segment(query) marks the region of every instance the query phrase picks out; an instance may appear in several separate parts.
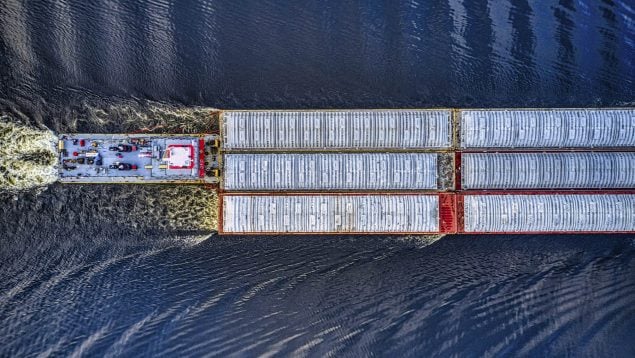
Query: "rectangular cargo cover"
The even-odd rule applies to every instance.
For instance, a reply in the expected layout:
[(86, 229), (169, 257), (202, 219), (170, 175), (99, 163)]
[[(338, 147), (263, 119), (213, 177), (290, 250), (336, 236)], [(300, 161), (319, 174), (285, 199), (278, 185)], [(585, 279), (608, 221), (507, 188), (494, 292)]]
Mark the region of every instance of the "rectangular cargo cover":
[(462, 189), (548, 189), (567, 188), (590, 189), (613, 188), (630, 188), (635, 187), (635, 152), (582, 152), (572, 153), (567, 153), (462, 153), (461, 158), (461, 175)]
[(382, 190), (437, 189), (437, 153), (370, 153), (286, 154), (279, 154), (225, 154), (224, 159), (224, 190)]
[(465, 148), (541, 148), (596, 147), (635, 147), (635, 109), (555, 109), (551, 110), (460, 110), (460, 147)]
[(560, 194), (556, 195), (464, 195), (464, 231), (468, 233), (473, 232), (511, 233), (552, 232), (598, 232), (635, 231), (635, 194)]
[(222, 233), (378, 233), (382, 232), (399, 233), (426, 233), (439, 231), (439, 195), (274, 195), (268, 196), (224, 195), (222, 199)]
[(449, 148), (452, 143), (451, 110), (339, 110), (336, 111), (225, 111), (222, 118), (223, 146), (224, 150), (257, 149), (268, 149), (272, 150), (285, 149), (401, 149)]

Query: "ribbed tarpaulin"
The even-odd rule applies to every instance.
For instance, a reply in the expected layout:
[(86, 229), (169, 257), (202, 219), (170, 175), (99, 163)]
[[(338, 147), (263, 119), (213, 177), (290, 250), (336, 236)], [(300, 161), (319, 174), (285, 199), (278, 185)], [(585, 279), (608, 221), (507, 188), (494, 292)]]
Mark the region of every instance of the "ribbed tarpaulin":
[(337, 111), (228, 111), (223, 113), (223, 149), (228, 150), (251, 149), (405, 149), (450, 148), (452, 144), (451, 110), (339, 110)]
[(464, 224), (465, 232), (532, 232), (619, 231), (635, 231), (635, 194), (555, 194), (553, 195), (464, 195)]
[(460, 147), (465, 148), (556, 148), (579, 147), (635, 147), (635, 109), (555, 109), (551, 110), (460, 110)]
[(563, 153), (463, 153), (461, 161), (461, 180), (463, 189), (550, 189), (565, 188), (588, 189), (615, 188), (630, 188), (635, 187), (635, 152), (567, 152)]
[(325, 153), (297, 154), (279, 153), (281, 154), (225, 154), (224, 159), (224, 170), (223, 186), (225, 190), (410, 190), (437, 189), (437, 153)]
[(278, 232), (299, 233), (336, 233), (357, 232), (361, 233), (384, 232), (439, 232), (439, 202), (438, 195), (325, 195), (271, 195), (263, 196), (223, 195), (223, 223), (222, 232), (227, 233), (274, 233)]

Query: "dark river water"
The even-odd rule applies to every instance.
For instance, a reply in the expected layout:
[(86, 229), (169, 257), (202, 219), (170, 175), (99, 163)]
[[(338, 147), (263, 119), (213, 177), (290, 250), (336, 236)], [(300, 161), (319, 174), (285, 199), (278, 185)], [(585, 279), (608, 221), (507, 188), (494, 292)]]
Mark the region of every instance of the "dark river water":
[[(258, 355), (381, 356), (635, 356), (635, 235), (501, 236), (456, 236), (433, 240), (420, 237), (281, 236), (277, 237), (218, 237), (212, 233), (213, 197), (209, 191), (195, 186), (89, 186), (56, 184), (15, 193), (0, 187), (0, 356), (254, 356)], [(4, 0), (0, 4), (0, 123), (53, 132), (124, 132), (156, 128), (167, 131), (197, 131), (207, 126), (206, 108), (551, 107), (635, 106), (635, 3), (631, 0), (550, 0), (286, 1)], [(7, 129), (1, 129), (0, 146), (30, 144), (9, 139)]]

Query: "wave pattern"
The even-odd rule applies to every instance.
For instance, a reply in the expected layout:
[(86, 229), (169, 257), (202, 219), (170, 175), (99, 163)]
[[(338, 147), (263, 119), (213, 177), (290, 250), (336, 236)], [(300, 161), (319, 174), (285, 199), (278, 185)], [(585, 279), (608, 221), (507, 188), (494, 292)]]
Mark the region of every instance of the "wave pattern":
[(198, 0), (185, 7), (172, 0), (98, 1), (80, 5), (71, 0), (49, 0), (30, 2), (8, 0), (0, 8), (0, 39), (4, 77), (0, 89), (3, 97), (44, 117), (53, 103), (76, 105), (88, 94), (100, 98), (135, 98), (227, 108), (333, 108), (512, 107), (573, 107), (633, 105), (635, 73), (633, 55), (635, 48), (635, 11), (629, 1), (620, 0), (591, 4), (565, 0), (534, 2), (523, 0), (489, 1), (444, 0), (433, 3), (406, 0), (388, 7), (375, 3), (343, 4), (335, 0), (311, 0), (296, 5), (269, 0), (246, 4), (228, 0), (216, 1)]
[(288, 354), (317, 355), (355, 355), (377, 353), (402, 356), (527, 355), (592, 355), (600, 353), (631, 355), (635, 350), (625, 334), (634, 326), (635, 284), (630, 279), (635, 271), (635, 249), (632, 238), (566, 237), (548, 243), (541, 237), (447, 237), (437, 241), (428, 239), (424, 245), (416, 239), (333, 237), (211, 237), (193, 246), (160, 240), (132, 240), (122, 232), (117, 246), (88, 239), (93, 246), (67, 240), (52, 240), (39, 244), (51, 252), (62, 246), (67, 250), (52, 262), (32, 257), (24, 262), (14, 262), (9, 272), (3, 270), (0, 317), (4, 323), (0, 331), (6, 342), (1, 351), (8, 355), (25, 355), (46, 352), (53, 354), (160, 355), (199, 355), (203, 353), (250, 355)]

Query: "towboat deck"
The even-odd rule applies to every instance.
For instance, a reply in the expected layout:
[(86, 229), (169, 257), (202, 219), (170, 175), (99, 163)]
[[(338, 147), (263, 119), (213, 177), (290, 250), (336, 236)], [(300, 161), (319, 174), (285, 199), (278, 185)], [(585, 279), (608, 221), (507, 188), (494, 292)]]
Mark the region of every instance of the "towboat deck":
[(218, 166), (215, 144), (216, 135), (201, 136), (143, 135), (111, 134), (75, 134), (61, 136), (59, 143), (59, 172), (61, 180), (65, 182), (99, 183), (181, 182), (206, 182), (213, 183), (218, 181), (214, 171)]

